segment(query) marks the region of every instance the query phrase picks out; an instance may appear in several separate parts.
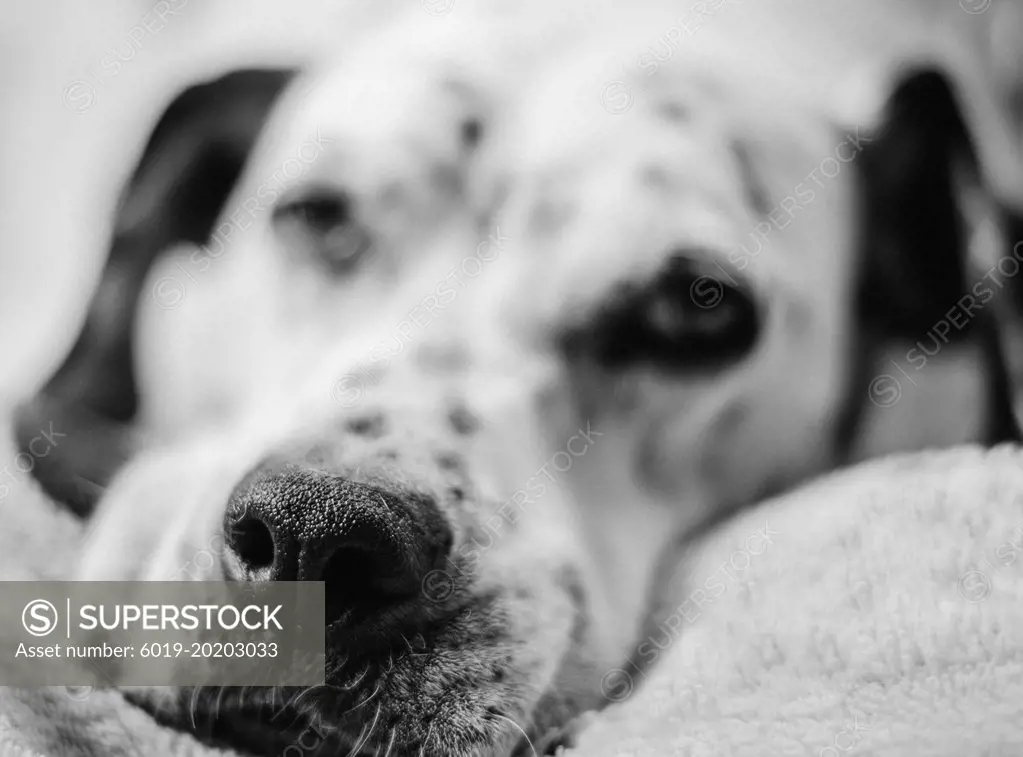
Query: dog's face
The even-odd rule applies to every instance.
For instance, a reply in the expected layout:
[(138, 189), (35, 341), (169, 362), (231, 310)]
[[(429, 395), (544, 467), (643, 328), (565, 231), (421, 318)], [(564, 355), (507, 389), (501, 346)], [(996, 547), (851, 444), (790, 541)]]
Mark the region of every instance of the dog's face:
[[(416, 276), (454, 265), (473, 228), (462, 184), (473, 145), (465, 134), (480, 107), (458, 79), (456, 61), (412, 53), (398, 59), (368, 45), (352, 50), (324, 73), (301, 80), (286, 94), (252, 154), (248, 168), (229, 197), (210, 240), (202, 246), (185, 245), (160, 260), (143, 288), (157, 301), (140, 303), (140, 331), (149, 337), (139, 345), (138, 373), (143, 417), (159, 433), (170, 436), (201, 418), (206, 422), (234, 414), (246, 403), (261, 402), (284, 386), (299, 386), (324, 350), (365, 333), (387, 309), (396, 289), (413, 284)], [(169, 308), (161, 300), (175, 295)]]
[[(337, 730), (321, 748), (402, 754), (503, 755), (605, 701), (606, 675), (629, 661), (681, 542), (725, 513), (841, 462), (848, 449), (848, 404), (868, 402), (866, 387), (854, 380), (865, 239), (859, 181), (850, 164), (870, 137), (843, 131), (804, 103), (720, 75), (639, 77), (626, 83), (634, 104), (624, 113), (608, 113), (583, 65), (497, 95), (493, 78), (470, 76), (437, 49), (428, 56), (370, 66), (355, 53), (319, 77), (301, 99), (284, 97), (223, 213), (229, 237), (158, 262), (146, 291), (192, 260), (209, 261), (178, 309), (150, 308), (140, 327), (149, 340), (140, 371), (147, 401), (171, 414), (218, 414), (217, 430), (139, 457), (115, 483), (96, 519), (82, 577), (183, 578), (250, 580), (325, 580), (327, 596), (328, 682), (281, 719), (273, 692), (180, 692), (200, 730), (273, 755), (295, 741), (313, 718)], [(806, 187), (808, 172), (832, 154), (842, 158), (839, 173)], [(197, 571), (190, 557), (214, 542), (224, 545), (213, 566)], [(267, 197), (266, 184), (296, 156), (301, 165)], [(246, 228), (227, 220), (249, 202)]]

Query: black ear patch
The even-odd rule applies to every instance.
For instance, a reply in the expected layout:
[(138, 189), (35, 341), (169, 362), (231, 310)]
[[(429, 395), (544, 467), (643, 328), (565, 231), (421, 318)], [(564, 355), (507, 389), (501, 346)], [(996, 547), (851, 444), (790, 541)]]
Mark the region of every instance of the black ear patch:
[(862, 187), (861, 260), (855, 303), (859, 333), (853, 346), (854, 362), (862, 373), (850, 379), (850, 396), (838, 429), (839, 447), (849, 447), (861, 417), (874, 357), (885, 343), (902, 343), (933, 355), (945, 345), (970, 342), (982, 347), (987, 386), (987, 442), (1019, 438), (994, 306), (983, 307), (993, 295), (977, 287), (982, 275), (971, 260), (970, 242), (975, 221), (968, 213), (967, 201), (996, 203), (987, 195), (972, 138), (949, 79), (938, 71), (926, 69), (905, 74), (891, 95), (881, 125), (856, 160)]
[[(1003, 207), (1001, 211), (1007, 242), (1003, 257), (1013, 257), (1023, 262), (1023, 211), (1018, 211), (1008, 207)], [(1016, 315), (1023, 314), (1023, 288), (1018, 281), (1011, 281), (1010, 294), (1012, 298), (1011, 303)]]
[(962, 212), (960, 195), (964, 182), (979, 183), (974, 147), (947, 78), (934, 70), (910, 75), (900, 83), (890, 98), (883, 125), (864, 149), (857, 162), (864, 185), (863, 270), (858, 295), (859, 320), (877, 337), (920, 339), (966, 292), (968, 227)]
[[(1016, 394), (1023, 385), (1023, 276), (1016, 275), (1004, 282), (1007, 296), (1004, 302), (999, 302), (996, 312), (1000, 321), (1001, 331), (1000, 347), (1005, 359), (1006, 367), (1006, 383), (1011, 405), (1015, 409), (1022, 406), (1017, 404)], [(1023, 212), (1007, 206), (1002, 206), (1001, 213), (1006, 243), (1002, 252), (1001, 269), (1009, 273), (1015, 270), (1014, 261), (1023, 264)], [(1014, 411), (1014, 416), (1018, 418), (1020, 413)]]
[[(172, 101), (153, 130), (140, 161), (122, 194), (107, 262), (80, 335), (66, 359), (37, 397), (19, 409), (14, 420), (18, 447), (34, 457), (33, 473), (48, 494), (81, 515), (88, 512), (114, 472), (124, 463), (135, 447), (130, 426), (138, 405), (133, 365), (132, 342), (139, 291), (156, 257), (171, 244), (184, 241), (200, 244), (208, 241), (218, 217), (271, 108), (294, 72), (283, 70), (240, 70), (185, 90)], [(27, 447), (48, 427), (63, 435), (43, 458)]]

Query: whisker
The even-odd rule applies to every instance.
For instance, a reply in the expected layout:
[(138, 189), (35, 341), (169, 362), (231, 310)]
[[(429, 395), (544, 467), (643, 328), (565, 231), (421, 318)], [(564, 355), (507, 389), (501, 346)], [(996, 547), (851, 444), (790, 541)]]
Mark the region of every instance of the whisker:
[(377, 706), (376, 713), (372, 722), (369, 726), (364, 740), (361, 735), (353, 750), (349, 753), (348, 757), (352, 757), (358, 754), (365, 744), (368, 743), (378, 723), (382, 707), (382, 703)]
[(218, 718), (221, 706), (221, 699), (226, 692), (226, 687), (221, 685), (218, 689), (217, 695), (214, 704), (213, 715), (214, 719)]
[(395, 742), (397, 729), (395, 726), (392, 730), (392, 734), (388, 744), (387, 750), (384, 755), (384, 757), (390, 757), (390, 754)]
[(280, 688), (279, 686), (271, 686), (269, 689), (269, 700), (266, 704), (270, 709), (275, 712), (270, 719), (272, 720), (276, 717), (277, 703), (277, 699)]
[(191, 698), (190, 699), (189, 713), (190, 723), (193, 731), (198, 731), (195, 717), (198, 705), (200, 694), (203, 687), (198, 686), (193, 689)]
[(377, 686), (371, 695), (364, 700), (343, 713), (340, 717), (342, 718), (369, 703), (381, 690), (381, 683), (378, 682)]
[[(293, 709), (296, 702), (305, 694), (309, 687), (298, 688), (297, 691), (289, 696), (286, 701), (282, 704), (281, 711), (282, 712), (289, 709)], [(284, 691), (282, 687), (282, 695)]]
[(322, 688), (326, 688), (326, 684), (319, 684), (321, 685), (310, 686), (303, 690), (297, 695), (291, 705), (296, 709), (298, 709), (301, 714), (309, 714), (301, 708), (301, 703), (304, 698), (311, 697), (316, 690)]
[(523, 736), (532, 751), (534, 757), (539, 757), (532, 742), (525, 730), (514, 721), (507, 717), (492, 711), (491, 715), (496, 718), (506, 721), (516, 728)]
[(355, 681), (351, 682), (349, 686), (344, 687), (346, 691), (351, 691), (361, 684), (369, 672), (371, 666), (367, 663), (366, 667)]
[(250, 686), (244, 685), (237, 688), (237, 696), (238, 700), (237, 707), (242, 712), (246, 711), (245, 697), (247, 692), (251, 690)]

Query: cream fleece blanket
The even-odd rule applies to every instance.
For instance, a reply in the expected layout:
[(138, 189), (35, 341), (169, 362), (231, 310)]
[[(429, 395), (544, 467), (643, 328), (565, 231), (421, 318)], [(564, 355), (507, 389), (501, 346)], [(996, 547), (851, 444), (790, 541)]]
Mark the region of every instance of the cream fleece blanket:
[[(210, 757), (233, 754), (201, 745), (190, 736), (160, 727), (144, 712), (129, 704), (115, 691), (55, 688), (32, 690), (16, 690), (0, 687), (0, 757), (134, 757), (139, 756)], [(46, 498), (38, 489), (29, 475), (16, 473), (14, 446), (3, 423), (4, 435), (0, 437), (0, 471), (7, 470), (0, 481), (0, 580), (53, 580), (67, 578), (82, 536), (81, 524)], [(17, 464), (25, 469), (29, 463), (22, 457)]]
[[(695, 549), (681, 571), (686, 587), (641, 648), (643, 659), (656, 662), (647, 676), (634, 669), (607, 672), (606, 691), (621, 703), (584, 720), (579, 742), (568, 757), (699, 757), (714, 755), (855, 757), (1017, 757), (1023, 754), (1023, 558), (1023, 453), (1005, 446), (990, 452), (969, 448), (882, 460), (834, 475), (748, 512)], [(34, 691), (0, 689), (0, 757), (117, 757), (121, 755), (228, 755), (161, 727), (114, 692), (53, 689)], [(42, 497), (25, 476), (0, 501), (0, 579), (53, 578), (64, 576), (80, 540), (80, 526)], [(10, 440), (0, 442), (0, 460), (14, 460)]]
[(587, 727), (572, 757), (808, 757), (1017, 757), (1023, 754), (1023, 514), (1023, 456), (1017, 448), (1004, 447), (988, 452), (970, 448), (881, 460), (830, 477), (750, 511), (703, 545), (686, 565), (687, 592), (649, 642), (662, 657), (647, 681), (628, 699), (629, 670), (607, 679), (611, 691), (626, 700)]

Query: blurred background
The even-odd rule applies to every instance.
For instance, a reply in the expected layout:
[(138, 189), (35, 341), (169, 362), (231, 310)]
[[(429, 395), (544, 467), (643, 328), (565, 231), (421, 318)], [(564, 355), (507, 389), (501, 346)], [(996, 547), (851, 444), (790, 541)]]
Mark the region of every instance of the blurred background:
[[(0, 88), (5, 116), (0, 122), (0, 163), (4, 168), (0, 227), (0, 404), (33, 394), (62, 359), (75, 337), (103, 265), (118, 195), (163, 108), (184, 86), (238, 67), (265, 64), (309, 64), (337, 52), (352, 35), (399, 12), (421, 14), (424, 28), (464, 14), (504, 12), (535, 15), (541, 27), (545, 0), (106, 0), (102, 3), (50, 0), (45, 3), (18, 3), (6, 8), (0, 23)], [(1006, 201), (1023, 206), (1023, 0), (709, 0), (653, 0), (651, 16), (662, 30), (700, 4), (717, 8), (693, 41), (709, 45), (727, 35), (771, 66), (783, 67), (852, 120), (869, 119), (885, 76), (901, 59), (934, 55), (950, 61), (961, 81), (989, 174)], [(571, 16), (570, 5), (582, 24), (617, 4), (606, 0), (560, 0), (558, 18)]]

